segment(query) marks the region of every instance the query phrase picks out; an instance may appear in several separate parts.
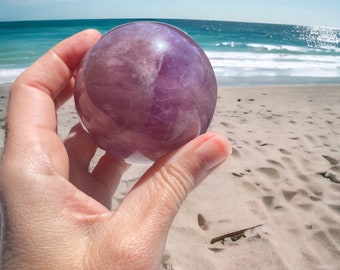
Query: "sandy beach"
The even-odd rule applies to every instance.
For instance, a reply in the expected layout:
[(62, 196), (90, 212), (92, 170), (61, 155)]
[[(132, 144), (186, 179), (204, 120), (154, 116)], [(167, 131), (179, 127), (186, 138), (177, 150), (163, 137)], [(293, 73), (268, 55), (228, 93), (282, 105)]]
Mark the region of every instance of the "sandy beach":
[[(237, 270), (264, 269), (278, 269), (303, 270), (307, 269), (328, 270), (340, 269), (340, 97), (340, 85), (313, 85), (294, 86), (219, 87), (218, 102), (215, 114), (210, 130), (227, 136), (232, 142), (234, 147), (232, 157), (220, 167), (198, 188), (190, 194), (182, 206), (170, 231), (165, 251), (162, 269), (187, 270), (233, 269)], [(146, 166), (132, 166), (124, 175), (120, 186), (113, 199), (114, 205), (118, 205), (128, 191), (147, 168)], [(69, 129), (79, 121), (73, 105), (72, 99), (58, 111), (59, 131), (61, 137), (65, 137)], [(2, 85), (0, 89), (0, 104), (1, 148), (3, 147), (8, 86)]]

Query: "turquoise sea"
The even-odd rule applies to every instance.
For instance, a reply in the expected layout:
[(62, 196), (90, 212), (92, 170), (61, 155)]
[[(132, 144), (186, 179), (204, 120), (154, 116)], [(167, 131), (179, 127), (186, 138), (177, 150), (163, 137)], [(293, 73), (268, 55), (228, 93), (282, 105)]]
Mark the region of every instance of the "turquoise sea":
[[(211, 61), (217, 77), (219, 85), (283, 84), (301, 84), (340, 83), (340, 29), (313, 26), (279, 25), (269, 24), (195, 20), (158, 20), (174, 25), (191, 35), (205, 51)], [(0, 22), (0, 84), (13, 82), (20, 73), (56, 43), (77, 32), (89, 28), (94, 28), (104, 33), (114, 27), (133, 20), (123, 19), (104, 19), (100, 20), (74, 20), (52, 21), (6, 22)]]

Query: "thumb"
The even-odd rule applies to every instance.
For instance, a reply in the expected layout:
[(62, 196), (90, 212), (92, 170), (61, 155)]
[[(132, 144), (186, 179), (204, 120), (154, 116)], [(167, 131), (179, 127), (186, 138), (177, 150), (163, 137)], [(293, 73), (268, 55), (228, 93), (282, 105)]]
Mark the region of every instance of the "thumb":
[(179, 207), (187, 195), (192, 190), (221, 163), (230, 155), (232, 150), (230, 142), (224, 136), (213, 133), (206, 133), (196, 138), (174, 152), (158, 160), (145, 174), (128, 194), (121, 206), (129, 208), (129, 212), (136, 208), (135, 218), (138, 215), (150, 215), (150, 212), (159, 211), (169, 216), (170, 220), (174, 217), (177, 212)]
[[(145, 174), (128, 194), (115, 213), (124, 215), (125, 225), (125, 229), (134, 229), (135, 231), (137, 226), (139, 235), (146, 236), (145, 233), (150, 237), (149, 242), (158, 243), (161, 239), (165, 239), (170, 225), (178, 210), (181, 204), (190, 191), (194, 188), (211, 172), (231, 154), (231, 145), (229, 141), (221, 135), (212, 133), (206, 133), (196, 138), (182, 147), (157, 161)], [(130, 220), (131, 224), (126, 224), (126, 220)]]

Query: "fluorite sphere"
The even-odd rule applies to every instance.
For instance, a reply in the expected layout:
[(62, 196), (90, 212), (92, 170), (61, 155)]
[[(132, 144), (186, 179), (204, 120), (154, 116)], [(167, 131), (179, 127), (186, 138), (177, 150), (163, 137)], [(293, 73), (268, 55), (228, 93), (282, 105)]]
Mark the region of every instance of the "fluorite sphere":
[(202, 49), (187, 34), (176, 28), (166, 24), (155, 22), (135, 22), (123, 25), (113, 29), (104, 35), (95, 45), (84, 58), (77, 75), (74, 93), (76, 108), (83, 125), (99, 147), (105, 150), (118, 159), (122, 159), (129, 163), (148, 163), (154, 161), (166, 153), (175, 149), (207, 130), (214, 113), (217, 96), (217, 90), (216, 79), (211, 64)]

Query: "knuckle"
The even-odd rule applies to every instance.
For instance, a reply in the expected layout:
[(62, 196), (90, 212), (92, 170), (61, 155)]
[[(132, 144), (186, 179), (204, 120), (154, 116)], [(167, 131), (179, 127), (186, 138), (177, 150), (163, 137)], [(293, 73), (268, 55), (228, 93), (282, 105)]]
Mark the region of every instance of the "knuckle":
[(162, 186), (162, 188), (170, 192), (172, 196), (175, 196), (177, 201), (178, 205), (184, 200), (186, 196), (193, 188), (194, 184), (194, 180), (192, 175), (188, 169), (184, 166), (180, 164), (176, 163), (174, 164), (170, 164), (161, 168), (158, 174), (158, 179)]

